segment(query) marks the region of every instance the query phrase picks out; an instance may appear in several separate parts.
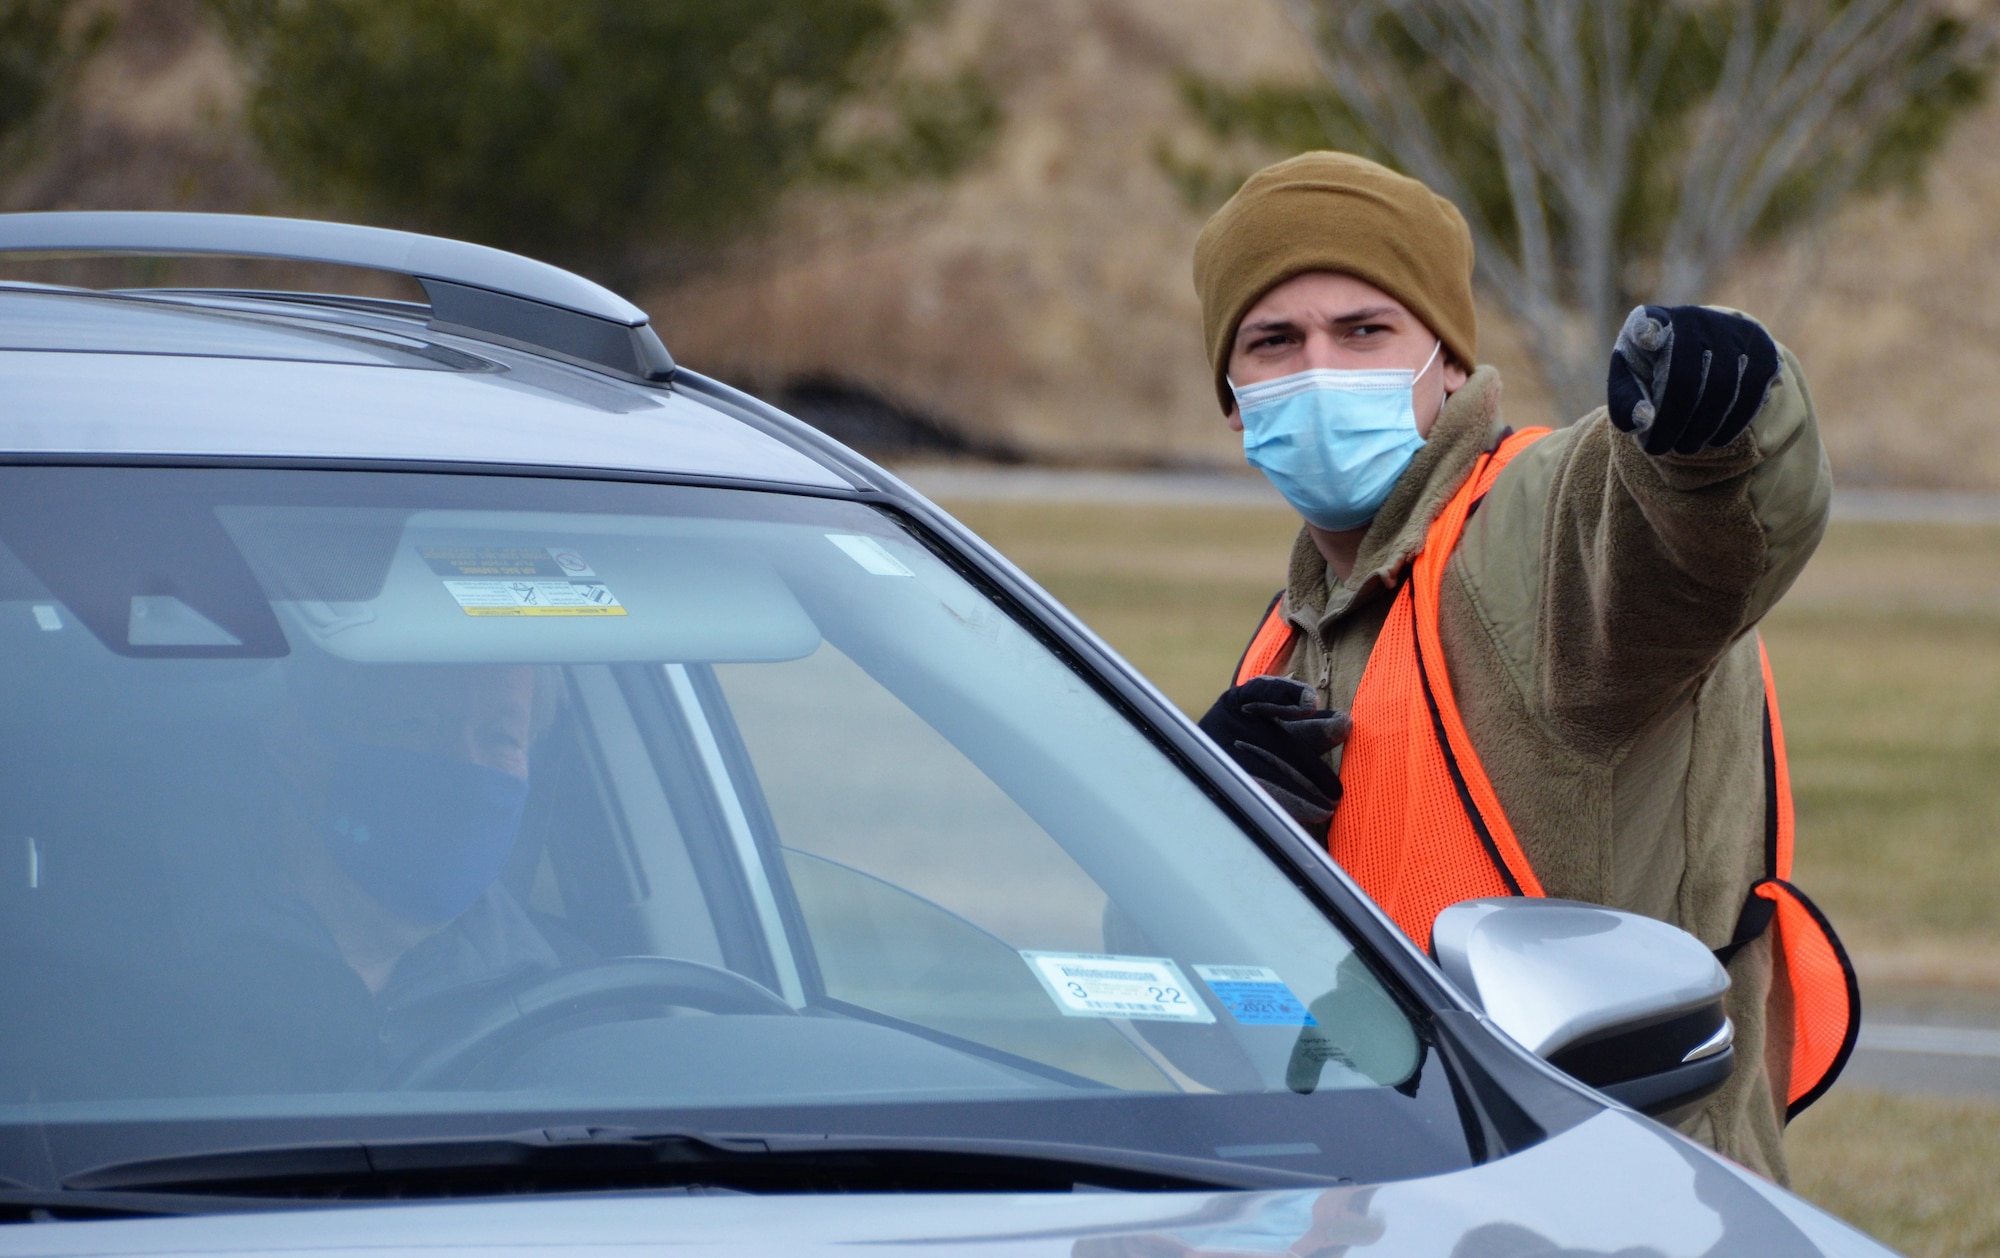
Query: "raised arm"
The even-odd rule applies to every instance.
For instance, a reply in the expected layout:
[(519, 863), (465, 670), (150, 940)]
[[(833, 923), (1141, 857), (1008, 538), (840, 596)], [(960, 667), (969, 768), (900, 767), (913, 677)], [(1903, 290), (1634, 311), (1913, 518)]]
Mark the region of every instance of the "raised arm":
[(1735, 639), (1755, 625), (1791, 585), (1823, 535), (1831, 497), (1831, 477), (1801, 369), (1757, 324), (1741, 315), (1699, 306), (1634, 311), (1612, 356), (1608, 408), (1581, 423), (1552, 482), (1541, 566), (1535, 685), (1550, 721), (1578, 741), (1613, 750), (1691, 692)]

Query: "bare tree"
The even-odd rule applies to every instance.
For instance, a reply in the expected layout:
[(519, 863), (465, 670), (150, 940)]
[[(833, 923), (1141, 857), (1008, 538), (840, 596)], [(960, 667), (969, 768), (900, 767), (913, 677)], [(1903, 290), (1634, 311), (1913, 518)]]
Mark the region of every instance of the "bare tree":
[(1765, 225), (1820, 215), (1850, 193), (1894, 145), (1908, 142), (1912, 107), (1956, 81), (1960, 97), (1976, 95), (1995, 36), (1994, 12), (1922, 0), (1282, 0), (1313, 45), (1330, 92), (1313, 98), (1326, 134), (1360, 133), (1383, 155), (1461, 206), (1473, 232), (1480, 277), (1517, 320), (1566, 418), (1600, 404), (1604, 356), (1625, 313), (1639, 299), (1671, 304), (1702, 300)]

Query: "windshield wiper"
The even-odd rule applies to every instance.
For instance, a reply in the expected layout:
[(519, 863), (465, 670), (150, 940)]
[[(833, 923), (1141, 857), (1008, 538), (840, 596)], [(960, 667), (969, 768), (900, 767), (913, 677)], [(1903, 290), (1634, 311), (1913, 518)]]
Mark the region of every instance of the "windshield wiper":
[(49, 1189), (0, 1185), (0, 1224), (203, 1214), (237, 1211), (263, 1211), (309, 1207), (325, 1203), (294, 1200), (169, 1193), (84, 1190), (65, 1188)]
[(726, 1135), (597, 1127), (557, 1127), (497, 1136), (404, 1141), (351, 1141), (196, 1153), (112, 1164), (71, 1175), (63, 1181), (65, 1189), (344, 1201), (700, 1188), (756, 1192), (875, 1191), (1069, 1191), (1081, 1187), (1144, 1191), (1327, 1187), (1343, 1180), (1224, 1161), (1120, 1148), (1025, 1140), (900, 1136)]

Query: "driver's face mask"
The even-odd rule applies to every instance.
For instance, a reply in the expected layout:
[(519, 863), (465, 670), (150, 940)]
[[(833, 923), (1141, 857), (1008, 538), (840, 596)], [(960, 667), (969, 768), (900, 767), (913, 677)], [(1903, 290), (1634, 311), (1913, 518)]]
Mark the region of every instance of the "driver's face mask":
[(1352, 530), (1369, 523), (1425, 440), (1418, 434), (1414, 414), (1414, 383), (1429, 371), (1441, 352), (1441, 340), (1420, 370), (1308, 370), (1247, 386), (1231, 385), (1242, 421), (1246, 460), (1264, 473), (1308, 523), (1330, 531)]
[(512, 851), (520, 828), (528, 786), (525, 780), (500, 770), (425, 752), (346, 741), (334, 744), (332, 770), (319, 830), (336, 864), (373, 898), (400, 917), (417, 925), (447, 922), (468, 910), (498, 877)]

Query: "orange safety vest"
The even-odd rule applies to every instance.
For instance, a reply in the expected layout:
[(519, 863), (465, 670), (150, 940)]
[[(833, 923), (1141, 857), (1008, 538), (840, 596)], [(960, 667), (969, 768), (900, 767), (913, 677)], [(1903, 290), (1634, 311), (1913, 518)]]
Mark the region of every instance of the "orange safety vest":
[[(1433, 920), (1444, 907), (1475, 897), (1546, 894), (1514, 834), (1467, 733), (1449, 681), (1439, 629), (1442, 574), (1469, 517), (1512, 457), (1550, 431), (1535, 427), (1511, 434), (1477, 462), (1469, 478), (1436, 518), (1389, 610), (1352, 704), (1353, 731), (1342, 754), (1342, 794), (1328, 836), (1331, 855), (1413, 940), (1428, 947)], [(1724, 962), (1776, 922), (1777, 981), (1788, 987), (1792, 1014), (1788, 1119), (1804, 1109), (1829, 1088), (1852, 1053), (1860, 1022), (1859, 990), (1853, 968), (1825, 916), (1790, 881), (1795, 826), (1788, 768), (1772, 673), (1759, 641), (1765, 686), (1766, 876), (1752, 887), (1732, 939), (1717, 955)], [(1290, 655), (1297, 631), (1283, 616), (1280, 593), (1238, 665), (1235, 685), (1279, 670)]]

